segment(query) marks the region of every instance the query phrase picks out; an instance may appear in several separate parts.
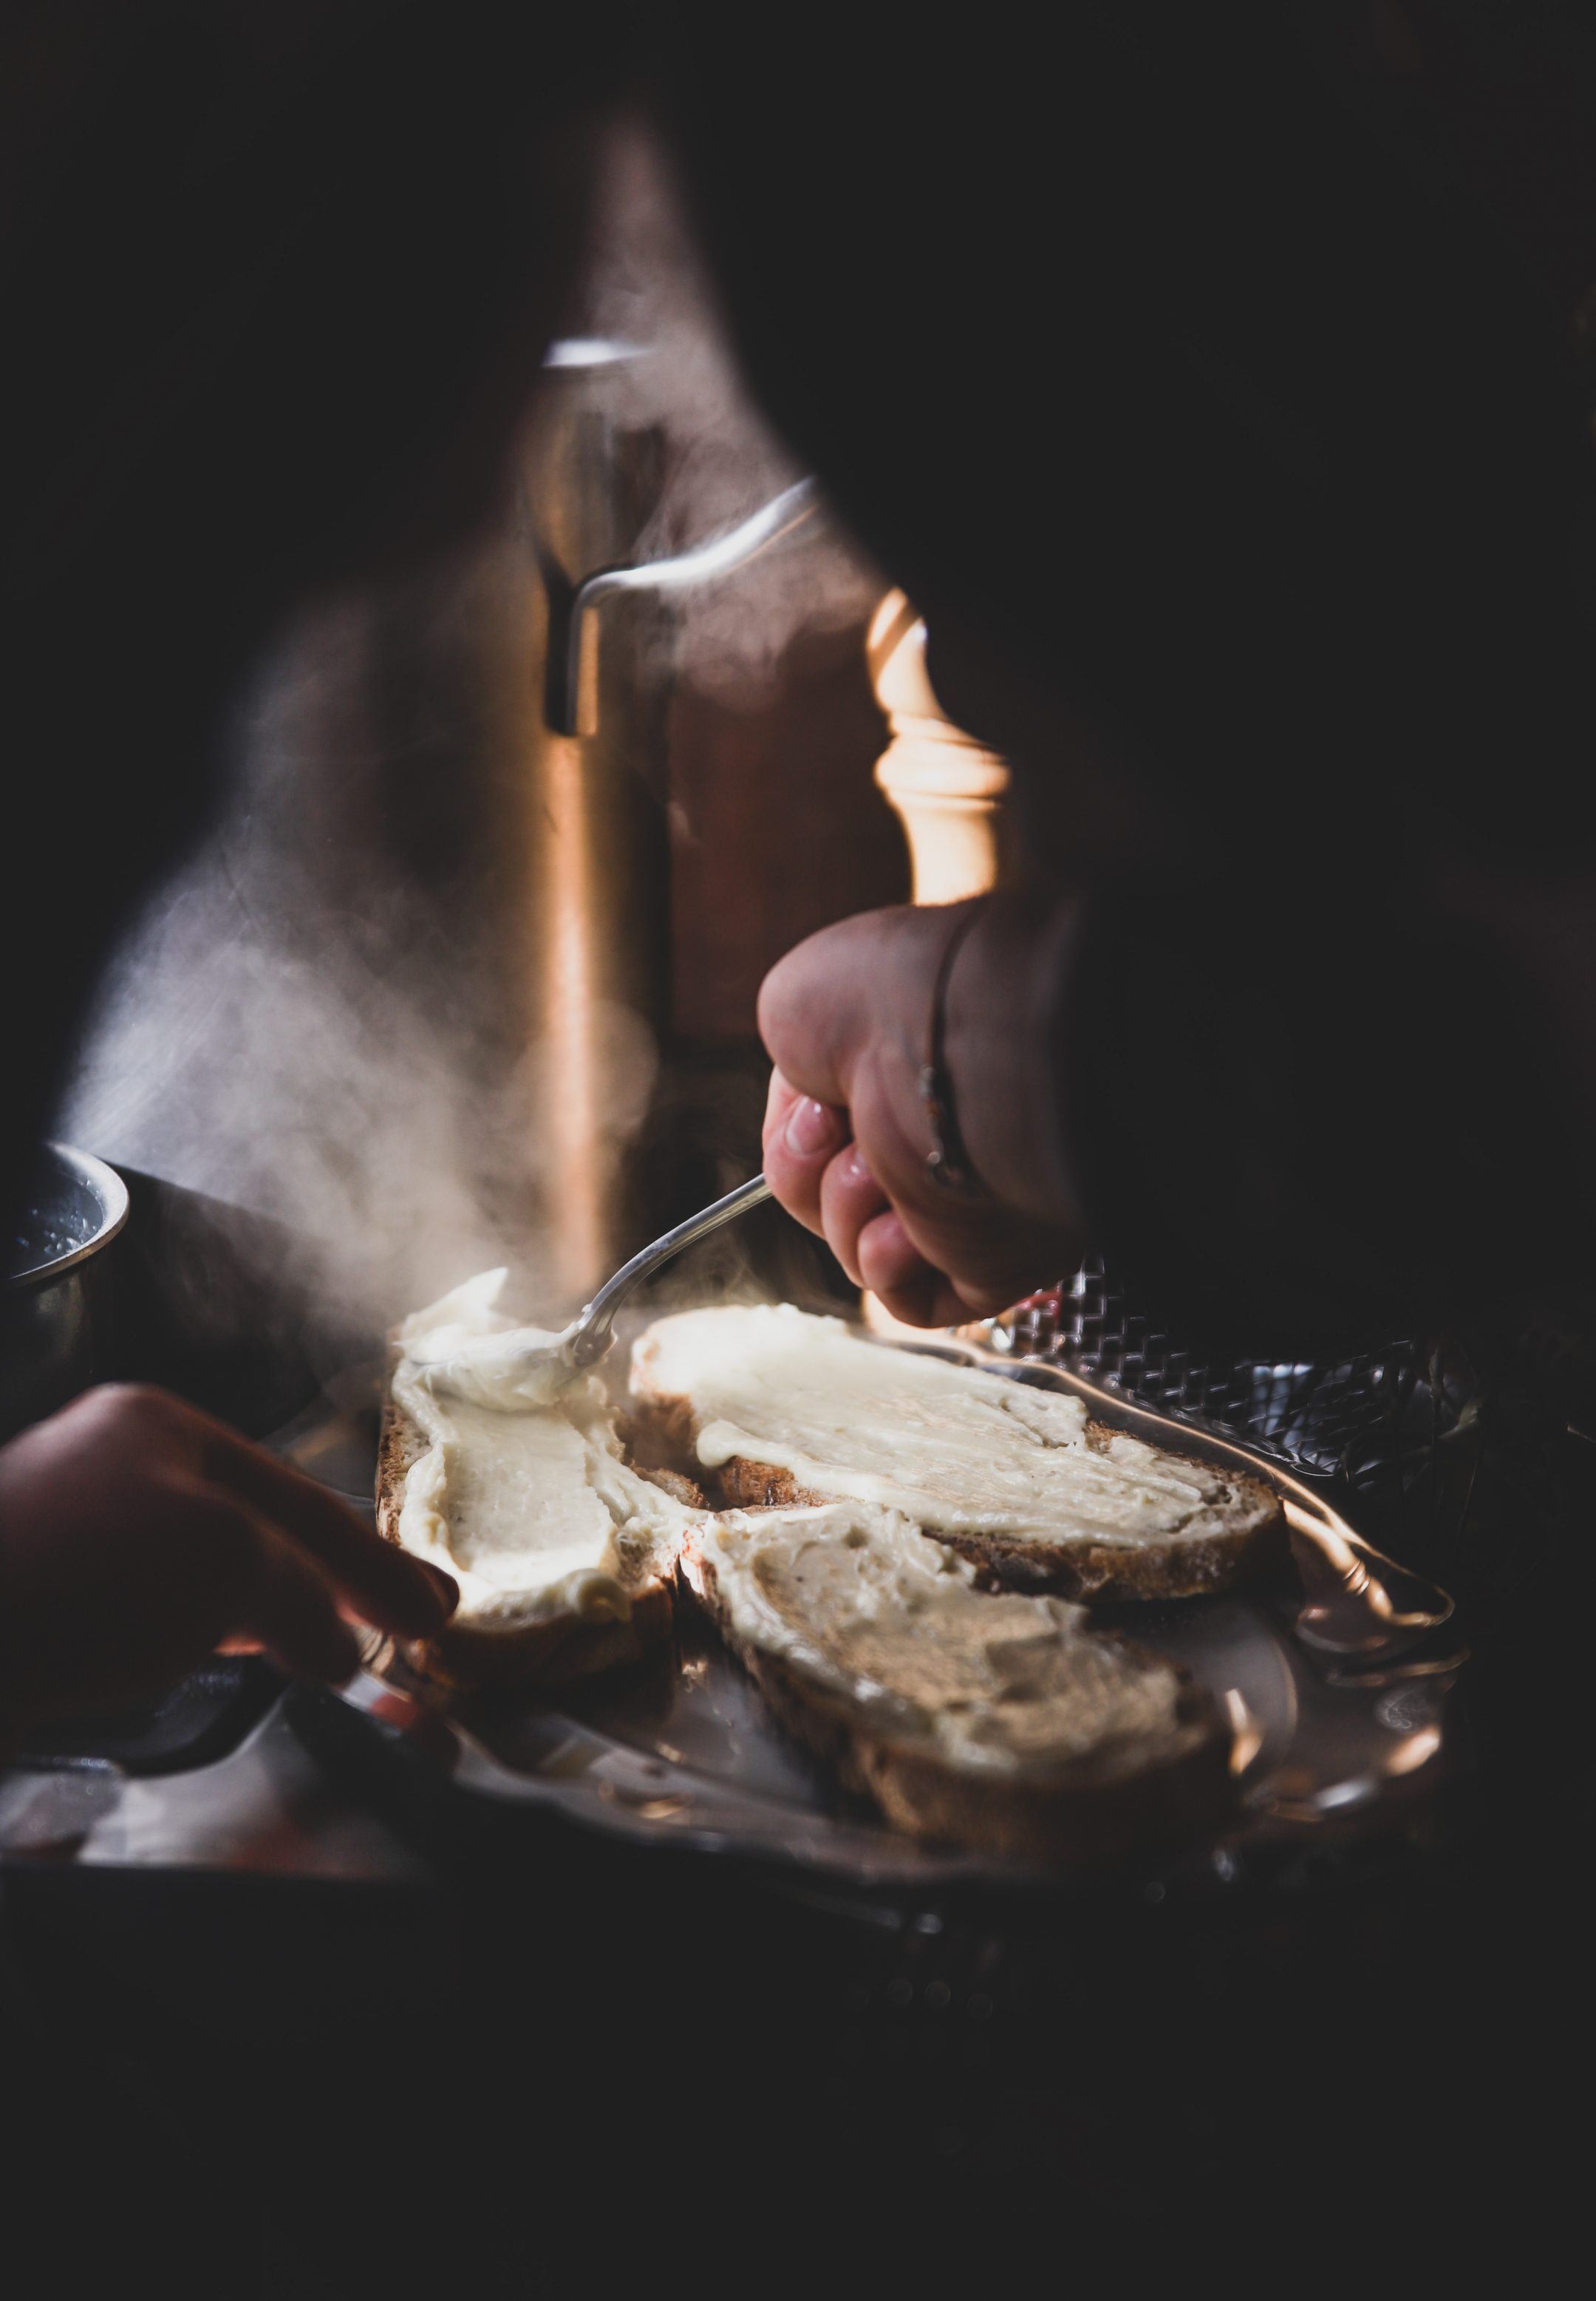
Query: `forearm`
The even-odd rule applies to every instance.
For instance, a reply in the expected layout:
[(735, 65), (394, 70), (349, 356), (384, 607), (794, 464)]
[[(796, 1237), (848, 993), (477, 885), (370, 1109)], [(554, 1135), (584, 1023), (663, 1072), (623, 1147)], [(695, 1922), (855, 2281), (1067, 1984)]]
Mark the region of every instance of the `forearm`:
[[(1018, 1213), (1065, 1227), (1077, 1227), (1081, 1211), (1065, 1143), (1063, 1020), (1078, 958), (1082, 911), (1078, 899), (1057, 889), (1039, 886), (985, 899), (959, 948), (947, 984), (945, 1047), (960, 1130), (972, 1166), (984, 1188)], [(950, 910), (947, 933), (956, 932), (957, 919)], [(929, 1010), (922, 1026), (929, 1035)]]
[[(1584, 1182), (1596, 1134), (1595, 908), (1575, 887), (1550, 925), (1543, 890), (1462, 898), (1457, 880), (1395, 866), (1354, 874), (1346, 850), (1317, 876), (1272, 877), (1257, 857), (1105, 878), (1087, 893), (1028, 891), (972, 906), (883, 911), (846, 922), (803, 944), (766, 979), (760, 1016), (777, 1072), (765, 1138), (765, 1167), (784, 1205), (828, 1238), (852, 1276), (923, 1324), (992, 1309), (1060, 1276), (1096, 1244), (1140, 1304), (1198, 1348), (1237, 1354), (1323, 1356), (1423, 1331), (1596, 1266)], [(943, 1092), (979, 1189), (949, 1192), (927, 1164), (935, 1142), (923, 1086), (940, 978), (944, 993)]]
[(1592, 1251), (1582, 1182), (1591, 1099), (1576, 1018), (1557, 1012), (1550, 962), (1538, 975), (1498, 923), (1471, 915), (1442, 889), (1294, 884), (1266, 894), (1240, 870), (1232, 883), (1104, 887), (1082, 907), (1045, 1002), (1052, 1036), (1033, 1038), (1051, 1111), (1050, 1167), (1068, 1175), (1085, 1230), (1145, 1307), (1199, 1345), (1305, 1354), (1366, 1344), (1466, 1315), (1589, 1268)]

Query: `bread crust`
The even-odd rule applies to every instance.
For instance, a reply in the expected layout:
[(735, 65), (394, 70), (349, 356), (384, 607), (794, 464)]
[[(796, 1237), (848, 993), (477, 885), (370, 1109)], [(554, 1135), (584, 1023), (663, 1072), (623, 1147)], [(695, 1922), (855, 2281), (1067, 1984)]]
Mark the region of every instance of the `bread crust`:
[[(1102, 1544), (1087, 1537), (1048, 1543), (1000, 1532), (950, 1530), (923, 1523), (922, 1531), (973, 1563), (983, 1586), (1094, 1602), (1149, 1602), (1211, 1595), (1260, 1578), (1277, 1569), (1288, 1556), (1288, 1531), (1280, 1499), (1264, 1479), (1239, 1471), (1225, 1473), (1244, 1507), (1237, 1524), (1206, 1534), (1132, 1547)], [(822, 1504), (839, 1498), (805, 1489), (785, 1468), (735, 1456), (714, 1473), (698, 1469), (721, 1508), (770, 1509)], [(679, 1397), (637, 1402), (648, 1413), (655, 1443), (677, 1460), (696, 1464), (697, 1421), (689, 1401)], [(1101, 1424), (1090, 1423), (1087, 1441), (1100, 1446), (1115, 1435)], [(1208, 1468), (1170, 1450), (1170, 1460)]]
[[(673, 1574), (668, 1580), (652, 1572), (622, 1574), (631, 1604), (627, 1620), (592, 1620), (568, 1612), (540, 1621), (501, 1627), (453, 1621), (431, 1639), (413, 1641), (405, 1648), (406, 1659), (422, 1676), (455, 1692), (472, 1692), (514, 1686), (550, 1689), (636, 1661), (668, 1639), (672, 1624)], [(391, 1396), (392, 1364), (379, 1445), (375, 1494), (377, 1527), (383, 1538), (399, 1545), (398, 1526), (409, 1469), (426, 1449), (425, 1437)]]
[[(740, 1636), (720, 1599), (713, 1558), (689, 1535), (683, 1577), (785, 1730), (823, 1761), (842, 1786), (870, 1802), (890, 1827), (907, 1834), (1038, 1866), (1088, 1866), (1212, 1832), (1233, 1803), (1229, 1732), (1215, 1703), (1182, 1675), (1175, 1731), (1166, 1743), (1104, 1748), (1051, 1773), (1008, 1776), (963, 1771), (925, 1745), (884, 1732), (852, 1704)], [(551, 1689), (640, 1660), (670, 1636), (674, 1577), (639, 1571), (629, 1620), (589, 1622), (572, 1614), (508, 1628), (457, 1623), (405, 1650), (415, 1669), (452, 1693)], [(644, 1427), (630, 1435), (629, 1458), (684, 1502), (706, 1502), (701, 1485), (658, 1464), (692, 1461), (696, 1424), (688, 1401), (648, 1402)], [(397, 1544), (407, 1476), (428, 1441), (391, 1395), (391, 1368), (376, 1477), (377, 1522), (383, 1537)], [(736, 1459), (717, 1474), (709, 1501), (765, 1510), (816, 1502), (784, 1469)], [(998, 1544), (957, 1542), (990, 1581), (1013, 1587), (1083, 1590), (1090, 1564), (1076, 1552), (1065, 1579), (1053, 1560), (1039, 1577), (1034, 1558), (1019, 1557), (1005, 1573)]]
[(1088, 1866), (1211, 1835), (1234, 1806), (1230, 1733), (1211, 1697), (1182, 1671), (1176, 1735), (1157, 1750), (1104, 1749), (1049, 1773), (1009, 1776), (965, 1771), (923, 1745), (883, 1733), (843, 1698), (739, 1636), (721, 1596), (714, 1561), (699, 1543), (689, 1540), (683, 1577), (786, 1731), (821, 1760), (843, 1786), (873, 1803), (889, 1825), (905, 1834), (1037, 1865)]

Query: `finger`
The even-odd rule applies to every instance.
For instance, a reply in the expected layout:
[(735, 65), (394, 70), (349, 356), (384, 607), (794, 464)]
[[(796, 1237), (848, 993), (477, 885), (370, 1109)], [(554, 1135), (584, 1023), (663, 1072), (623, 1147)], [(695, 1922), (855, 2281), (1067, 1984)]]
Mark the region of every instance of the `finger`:
[(777, 1097), (773, 1084), (763, 1145), (765, 1172), (778, 1200), (793, 1217), (815, 1233), (822, 1233), (821, 1185), (827, 1165), (849, 1140), (846, 1114), (806, 1096)]
[(1034, 1284), (1035, 1268), (1030, 1259), (1016, 1259), (995, 1243), (965, 1251), (970, 1261), (979, 1263), (981, 1277), (969, 1276), (957, 1264), (950, 1276), (921, 1248), (898, 1212), (890, 1209), (870, 1221), (860, 1234), (859, 1256), (863, 1284), (882, 1299), (893, 1315), (915, 1325), (958, 1325), (996, 1315), (1020, 1299)]
[(926, 1328), (944, 1328), (968, 1324), (973, 1315), (948, 1280), (928, 1264), (923, 1263), (902, 1284), (886, 1290), (872, 1289), (890, 1314), (903, 1324)]
[(863, 1229), (888, 1208), (888, 1196), (875, 1179), (856, 1143), (849, 1145), (829, 1161), (821, 1178), (820, 1211), (825, 1241), (854, 1284), (865, 1285), (859, 1258), (859, 1240)]
[(850, 1085), (862, 1050), (883, 1038), (917, 1046), (923, 1042), (935, 971), (954, 921), (951, 908), (909, 905), (860, 914), (821, 930), (785, 955), (768, 973), (760, 989), (757, 1013), (759, 1033), (773, 1061), (794, 1088), (826, 1105), (845, 1109), (851, 1100)]
[[(958, 1306), (950, 1315), (955, 1323), (992, 1318), (1012, 1308), (1034, 1287), (1035, 1266), (1028, 1263), (1013, 1276), (1000, 1276), (995, 1284), (990, 1270), (978, 1281), (957, 1275), (947, 1283), (948, 1299)], [(994, 1264), (993, 1268), (1001, 1271), (1004, 1266)]]
[(893, 1307), (898, 1298), (913, 1299), (928, 1308), (941, 1278), (911, 1241), (899, 1215), (890, 1209), (876, 1214), (863, 1225), (856, 1241), (858, 1282)]
[(925, 1327), (945, 1326), (965, 1323), (971, 1314), (945, 1275), (917, 1249), (897, 1212), (890, 1210), (868, 1223), (861, 1233), (859, 1251), (864, 1281), (893, 1317), (906, 1324)]
[(842, 1075), (841, 1052), (854, 1039), (856, 1012), (859, 1004), (857, 971), (849, 963), (848, 938), (837, 929), (829, 929), (795, 947), (767, 974), (758, 992), (757, 1020), (760, 1035), (777, 1068), (797, 1091), (832, 1108), (846, 1105), (847, 1092)]
[(458, 1587), (442, 1570), (416, 1560), (372, 1531), (347, 1504), (314, 1480), (250, 1444), (219, 1423), (196, 1416), (204, 1428), (206, 1473), (313, 1556), (325, 1569), (355, 1611), (375, 1625), (406, 1636), (426, 1636), (440, 1627), (457, 1602)]
[(361, 1653), (356, 1637), (339, 1613), (336, 1592), (328, 1573), (268, 1521), (236, 1505), (250, 1522), (249, 1563), (233, 1633), (253, 1638), (290, 1674), (331, 1683), (343, 1682), (358, 1666)]
[(799, 1098), (798, 1090), (792, 1086), (780, 1068), (773, 1066), (768, 1084), (766, 1107), (762, 1129), (764, 1134), (781, 1130), (793, 1105)]

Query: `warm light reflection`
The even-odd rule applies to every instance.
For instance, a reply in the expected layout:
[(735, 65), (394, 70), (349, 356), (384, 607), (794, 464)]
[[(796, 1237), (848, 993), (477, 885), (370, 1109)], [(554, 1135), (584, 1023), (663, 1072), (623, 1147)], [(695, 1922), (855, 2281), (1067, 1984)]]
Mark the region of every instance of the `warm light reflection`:
[[(1377, 1569), (1386, 1569), (1397, 1585), (1415, 1579), (1365, 1544), (1354, 1544), (1345, 1530), (1316, 1504), (1307, 1508), (1286, 1494), (1282, 1504), (1289, 1527), (1299, 1538), (1294, 1549), (1308, 1600), (1299, 1618), (1299, 1630), (1311, 1643), (1349, 1652), (1379, 1645), (1393, 1629), (1428, 1628), (1445, 1621), (1451, 1611), (1450, 1601), (1402, 1611)], [(1445, 1594), (1429, 1593), (1439, 1601)]]
[(1387, 1776), (1398, 1777), (1415, 1772), (1438, 1754), (1441, 1746), (1442, 1737), (1440, 1726), (1432, 1725), (1412, 1732), (1383, 1756), (1383, 1770)]
[(548, 1249), (552, 1288), (560, 1301), (575, 1303), (602, 1276), (605, 1249), (601, 1090), (593, 1031), (597, 1003), (590, 870), (585, 833), (582, 746), (578, 740), (556, 738), (549, 741), (541, 796), (546, 812), (547, 853), (541, 947), (534, 955), (543, 1027), (542, 1107), (538, 1116), (548, 1159)]
[(1011, 778), (1007, 764), (946, 718), (925, 669), (926, 627), (901, 592), (893, 591), (880, 604), (866, 640), (866, 654), (878, 701), (888, 718), (892, 740), (878, 762), (874, 778), (903, 824), (912, 866), (912, 900), (917, 904), (950, 904), (990, 891), (999, 879), (1001, 806)]
[[(931, 686), (925, 665), (926, 629), (904, 594), (894, 590), (880, 602), (867, 635), (866, 656), (878, 702), (889, 719), (892, 739), (874, 768), (874, 779), (902, 823), (911, 865), (911, 899), (917, 905), (950, 904), (991, 891), (999, 879), (1001, 807), (1011, 774), (1006, 761), (977, 743), (947, 718)], [(925, 1330), (901, 1323), (868, 1293), (860, 1304), (863, 1321), (871, 1332), (892, 1340), (925, 1339)]]
[(994, 803), (989, 799), (928, 791), (892, 778), (890, 751), (877, 770), (877, 778), (904, 823), (912, 857), (912, 899), (918, 905), (955, 903), (990, 891), (996, 879), (998, 832)]
[(1253, 1762), (1263, 1746), (1264, 1728), (1238, 1688), (1226, 1689), (1223, 1698), (1227, 1719), (1233, 1736), (1229, 1769), (1233, 1776), (1241, 1777)]

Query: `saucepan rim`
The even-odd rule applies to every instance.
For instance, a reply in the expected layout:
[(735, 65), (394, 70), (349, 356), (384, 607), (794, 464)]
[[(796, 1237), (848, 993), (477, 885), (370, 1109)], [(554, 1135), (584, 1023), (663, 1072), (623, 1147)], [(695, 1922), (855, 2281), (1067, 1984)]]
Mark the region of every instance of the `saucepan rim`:
[(88, 1187), (98, 1201), (102, 1217), (93, 1235), (64, 1253), (50, 1258), (26, 1269), (7, 1274), (4, 1282), (9, 1290), (25, 1290), (50, 1283), (110, 1245), (128, 1221), (130, 1202), (126, 1184), (114, 1168), (93, 1154), (60, 1142), (49, 1142), (43, 1147)]

